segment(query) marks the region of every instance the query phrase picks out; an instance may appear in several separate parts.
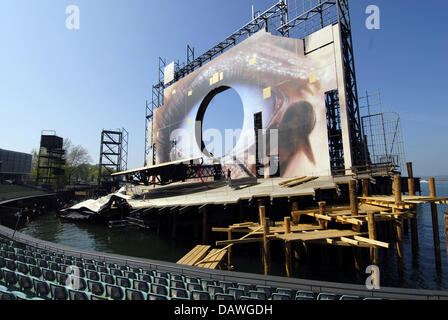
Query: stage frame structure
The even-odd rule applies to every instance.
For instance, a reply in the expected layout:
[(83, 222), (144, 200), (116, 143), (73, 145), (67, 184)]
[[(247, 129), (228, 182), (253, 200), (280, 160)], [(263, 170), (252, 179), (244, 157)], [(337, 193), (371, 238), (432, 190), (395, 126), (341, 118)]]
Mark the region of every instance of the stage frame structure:
[[(149, 137), (148, 133), (152, 134), (153, 111), (163, 105), (163, 90), (175, 82), (191, 73), (224, 52), (260, 30), (264, 29), (274, 35), (303, 39), (308, 35), (335, 23), (339, 23), (342, 49), (345, 86), (344, 91), (348, 116), (348, 123), (350, 135), (349, 140), (351, 156), (353, 168), (370, 164), (364, 138), (360, 115), (353, 48), (348, 0), (303, 0), (300, 5), (296, 2), (281, 0), (262, 13), (252, 11), (252, 20), (206, 52), (195, 58), (194, 49), (187, 44), (187, 63), (174, 62), (174, 74), (171, 81), (165, 82), (165, 76), (166, 60), (160, 57), (158, 61), (158, 82), (152, 86), (152, 98), (151, 103), (146, 102), (145, 131), (145, 164), (155, 164), (155, 158), (156, 152), (153, 137)], [(335, 163), (342, 163), (344, 159), (335, 159)]]

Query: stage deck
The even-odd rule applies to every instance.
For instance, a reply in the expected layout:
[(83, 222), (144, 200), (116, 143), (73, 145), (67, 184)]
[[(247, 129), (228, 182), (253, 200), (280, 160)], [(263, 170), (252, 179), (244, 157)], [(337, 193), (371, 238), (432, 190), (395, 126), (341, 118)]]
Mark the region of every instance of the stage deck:
[(236, 189), (229, 186), (224, 181), (216, 182), (207, 182), (207, 186), (201, 183), (175, 183), (168, 186), (154, 188), (137, 186), (129, 188), (129, 192), (135, 194), (143, 195), (145, 199), (133, 199), (127, 200), (133, 209), (150, 208), (201, 206), (207, 204), (214, 205), (235, 204), (242, 200), (249, 200), (255, 198), (269, 197), (272, 198), (302, 196), (314, 196), (317, 189), (336, 189), (336, 185), (331, 177), (319, 177), (291, 187), (280, 186), (281, 183), (292, 179), (283, 178), (259, 179), (257, 185), (244, 186)]

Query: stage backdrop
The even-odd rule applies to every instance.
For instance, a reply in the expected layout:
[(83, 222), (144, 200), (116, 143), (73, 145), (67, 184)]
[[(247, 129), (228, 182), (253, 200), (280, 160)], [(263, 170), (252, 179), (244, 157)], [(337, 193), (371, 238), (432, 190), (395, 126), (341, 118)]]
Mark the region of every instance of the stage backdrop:
[[(260, 112), (264, 134), (259, 139), (266, 142), (266, 148), (258, 148), (259, 158), (263, 163), (266, 176), (277, 174), (283, 177), (306, 176), (322, 176), (331, 174), (329, 156), (326, 116), (325, 92), (338, 88), (343, 82), (337, 80), (337, 57), (339, 53), (333, 42), (334, 27), (330, 26), (320, 31), (321, 35), (310, 37), (304, 40), (274, 36), (264, 31), (260, 31), (164, 90), (164, 105), (155, 111), (153, 132), (156, 149), (156, 164), (185, 159), (203, 157), (206, 164), (221, 160), (226, 171), (231, 168), (232, 178), (256, 175), (256, 158), (254, 116)], [(234, 89), (240, 97), (244, 110), (244, 119), (239, 139), (232, 151), (220, 159), (214, 159), (206, 150), (211, 150), (210, 145), (202, 143), (202, 131), (199, 125), (208, 103), (215, 95), (229, 88)]]

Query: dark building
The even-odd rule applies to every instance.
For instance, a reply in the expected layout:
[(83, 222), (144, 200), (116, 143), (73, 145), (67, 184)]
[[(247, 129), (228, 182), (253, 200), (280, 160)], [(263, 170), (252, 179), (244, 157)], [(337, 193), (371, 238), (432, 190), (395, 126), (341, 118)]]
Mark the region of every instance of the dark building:
[(11, 180), (17, 182), (23, 182), (24, 180), (28, 180), (31, 172), (32, 162), (32, 155), (30, 154), (12, 151), (8, 150), (0, 149), (0, 181)]

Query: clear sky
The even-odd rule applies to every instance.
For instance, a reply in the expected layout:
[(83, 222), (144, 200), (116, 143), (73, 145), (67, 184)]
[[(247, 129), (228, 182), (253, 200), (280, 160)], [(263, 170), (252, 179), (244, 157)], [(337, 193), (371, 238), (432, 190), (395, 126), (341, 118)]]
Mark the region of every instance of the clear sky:
[[(41, 129), (55, 130), (59, 136), (70, 138), (74, 144), (83, 145), (89, 152), (94, 163), (98, 162), (101, 130), (125, 127), (129, 134), (129, 168), (142, 167), (144, 156), (144, 133), (145, 100), (151, 100), (151, 85), (157, 82), (158, 57), (162, 56), (169, 62), (175, 60), (185, 61), (187, 43), (195, 47), (196, 55), (204, 52), (251, 19), (251, 3), (262, 12), (277, 0), (164, 0), (0, 0), (0, 148), (29, 152), (39, 146)], [(384, 109), (400, 112), (407, 160), (413, 162), (416, 175), (433, 175), (448, 174), (447, 122), (448, 114), (448, 82), (446, 78), (448, 67), (446, 32), (448, 28), (448, 2), (443, 0), (420, 1), (416, 0), (350, 0), (358, 87), (360, 92), (381, 90)], [(381, 9), (380, 30), (369, 30), (365, 27), (366, 7), (373, 4)], [(65, 25), (66, 7), (73, 4), (80, 8), (80, 30), (68, 30)]]

